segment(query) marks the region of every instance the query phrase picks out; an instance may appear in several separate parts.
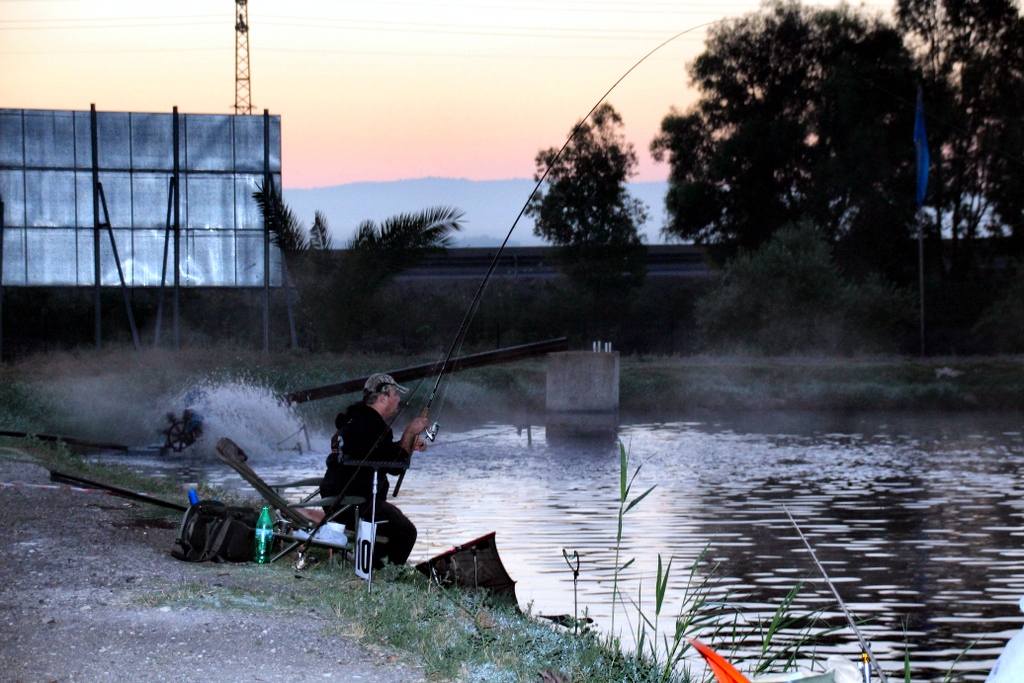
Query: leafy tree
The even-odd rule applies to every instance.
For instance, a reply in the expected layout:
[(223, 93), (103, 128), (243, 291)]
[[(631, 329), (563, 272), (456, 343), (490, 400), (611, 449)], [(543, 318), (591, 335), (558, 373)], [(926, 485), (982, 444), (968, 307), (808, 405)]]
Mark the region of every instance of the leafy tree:
[(713, 348), (739, 349), (770, 354), (815, 351), (844, 351), (891, 346), (900, 333), (913, 326), (913, 294), (883, 282), (877, 275), (858, 285), (845, 278), (833, 258), (830, 246), (812, 225), (782, 227), (762, 248), (750, 253), (743, 253), (730, 262), (722, 279), (696, 301), (696, 323), (704, 343)]
[(441, 206), (426, 209), (418, 213), (404, 213), (388, 218), (379, 224), (373, 221), (364, 221), (358, 227), (347, 248), (345, 268), (349, 273), (357, 276), (365, 292), (374, 292), (391, 280), (396, 275), (414, 265), (426, 254), (441, 251), (450, 246), (453, 233), (462, 230), (463, 211), (452, 207)]
[(983, 346), (1001, 353), (1021, 353), (1024, 349), (1024, 264), (1018, 262), (1015, 266), (1016, 275), (1007, 285), (1002, 296), (996, 298), (978, 319), (973, 331)]
[(1007, 227), (1019, 239), (1024, 239), (1024, 53), (1024, 21), (1014, 0), (897, 0), (896, 13), (899, 26), (906, 34), (924, 78), (924, 96), (929, 118), (929, 140), (932, 153), (932, 177), (929, 184), (929, 205), (938, 212), (931, 231), (938, 236), (938, 226), (945, 226), (951, 234), (955, 265), (969, 269), (977, 237), (1002, 234)]
[[(666, 234), (679, 239), (723, 247), (727, 253), (758, 248), (783, 226), (802, 219), (813, 223), (836, 249), (847, 266), (907, 277), (912, 257), (908, 230), (915, 212), (912, 138), (915, 78), (911, 57), (895, 27), (844, 6), (833, 9), (806, 8), (795, 2), (774, 2), (752, 14), (710, 29), (706, 49), (689, 68), (692, 79), (702, 96), (688, 112), (671, 111), (650, 148), (656, 159), (670, 162)], [(894, 98), (892, 93), (906, 94), (909, 99)]]
[(626, 141), (622, 133), (622, 119), (610, 104), (604, 103), (593, 113), (590, 123), (578, 122), (575, 134), (559, 157), (557, 148), (542, 150), (537, 154), (535, 180), (539, 180), (547, 170), (546, 190), (538, 193), (530, 202), (526, 213), (535, 219), (535, 234), (558, 247), (563, 269), (573, 281), (599, 294), (622, 291), (643, 282), (646, 266), (645, 251), (637, 229), (648, 219), (644, 203), (628, 195), (625, 184), (636, 172), (637, 156), (633, 145)]

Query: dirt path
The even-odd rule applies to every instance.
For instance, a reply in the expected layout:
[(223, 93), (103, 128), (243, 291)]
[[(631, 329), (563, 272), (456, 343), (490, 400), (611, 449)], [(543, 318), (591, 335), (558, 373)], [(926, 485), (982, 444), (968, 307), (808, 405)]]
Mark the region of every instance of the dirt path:
[[(334, 614), (309, 605), (310, 580), (296, 580), (289, 571), (252, 565), (186, 564), (168, 555), (176, 532), (174, 517), (163, 516), (159, 509), (100, 494), (17, 487), (0, 489), (0, 610), (0, 681), (26, 683), (77, 681), (190, 681), (197, 682), (284, 681), (295, 682), (336, 680), (395, 683), (425, 680), (422, 668), (389, 651), (368, 648), (358, 643), (353, 625), (340, 622)], [(49, 484), (46, 470), (34, 465), (0, 459), (0, 481)]]

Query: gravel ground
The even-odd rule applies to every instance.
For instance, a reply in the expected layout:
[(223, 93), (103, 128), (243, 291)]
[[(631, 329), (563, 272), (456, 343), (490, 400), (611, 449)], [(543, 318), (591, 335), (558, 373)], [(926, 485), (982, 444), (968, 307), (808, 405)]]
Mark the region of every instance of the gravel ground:
[[(47, 683), (54, 681), (284, 681), (295, 682), (337, 680), (394, 683), (424, 680), (423, 669), (404, 655), (359, 644), (355, 626), (303, 604), (310, 581), (296, 580), (289, 571), (243, 564), (187, 564), (168, 555), (176, 533), (175, 514), (164, 516), (160, 509), (101, 494), (17, 487), (0, 489), (0, 555), (0, 682)], [(49, 484), (47, 471), (35, 465), (0, 459), (0, 481)]]

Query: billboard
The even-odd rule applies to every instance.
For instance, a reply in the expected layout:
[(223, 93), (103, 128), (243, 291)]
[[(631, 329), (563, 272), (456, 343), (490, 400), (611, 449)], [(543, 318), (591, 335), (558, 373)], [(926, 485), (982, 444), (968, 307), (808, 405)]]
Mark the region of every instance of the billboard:
[[(9, 286), (90, 286), (94, 285), (93, 140), (90, 111), (0, 109), (0, 201), (4, 201), (3, 284)], [(264, 116), (179, 114), (177, 130), (180, 198), (180, 285), (192, 287), (255, 287), (264, 285), (264, 234), (261, 216), (252, 195), (265, 173)], [(174, 164), (175, 133), (172, 113), (97, 112), (95, 133), (98, 173), (126, 283), (135, 288), (160, 286), (168, 237), (173, 221), (170, 198)], [(281, 160), (280, 116), (269, 117), (268, 171), (280, 188)], [(113, 286), (121, 284), (106, 228), (100, 238), (100, 285)], [(280, 285), (281, 274), (279, 251), (271, 246), (271, 285)], [(166, 285), (173, 284), (173, 246), (168, 250)]]

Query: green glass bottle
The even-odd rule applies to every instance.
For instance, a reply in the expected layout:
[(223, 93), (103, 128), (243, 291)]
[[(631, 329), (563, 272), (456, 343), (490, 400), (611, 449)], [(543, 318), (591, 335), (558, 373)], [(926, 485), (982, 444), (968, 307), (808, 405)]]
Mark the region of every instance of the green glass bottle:
[(254, 562), (258, 564), (265, 564), (269, 559), (272, 547), (273, 537), (273, 523), (270, 514), (269, 507), (264, 506), (259, 516), (256, 527), (255, 534)]

